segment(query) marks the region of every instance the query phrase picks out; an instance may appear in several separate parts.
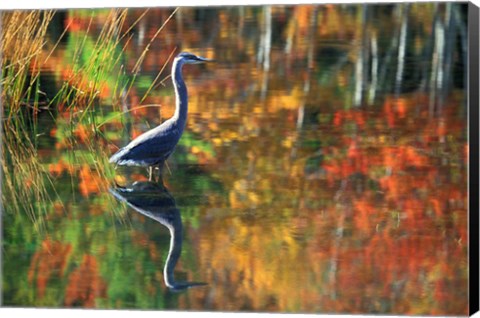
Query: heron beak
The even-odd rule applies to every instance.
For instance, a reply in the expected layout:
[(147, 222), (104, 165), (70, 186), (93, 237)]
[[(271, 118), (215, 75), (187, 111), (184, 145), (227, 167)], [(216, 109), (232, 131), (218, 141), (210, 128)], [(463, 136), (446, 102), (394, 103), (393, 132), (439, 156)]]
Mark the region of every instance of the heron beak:
[(214, 62), (214, 60), (212, 59), (210, 59), (202, 57), (197, 57), (197, 58), (200, 63), (205, 62)]

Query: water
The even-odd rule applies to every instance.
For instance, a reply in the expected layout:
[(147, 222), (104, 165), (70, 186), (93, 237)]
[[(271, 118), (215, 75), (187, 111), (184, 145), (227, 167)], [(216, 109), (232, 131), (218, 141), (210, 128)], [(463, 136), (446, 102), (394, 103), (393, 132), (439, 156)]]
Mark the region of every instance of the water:
[[(70, 28), (42, 69), (41, 88), (51, 100), (66, 82), (85, 90), (94, 85), (100, 93), (93, 106), (55, 104), (54, 110), (38, 113), (36, 139), (38, 159), (49, 196), (14, 205), (5, 200), (3, 261), (3, 303), (7, 306), (34, 306), (316, 313), (467, 314), (467, 153), (464, 80), (459, 28), (447, 27), (448, 12), (464, 15), (465, 5), (416, 4), (408, 6), (352, 6), (246, 7), (205, 9), (181, 8), (150, 44), (150, 40), (173, 10), (151, 9), (120, 42), (126, 51), (116, 50), (120, 61), (103, 77), (89, 70), (84, 81), (72, 75), (76, 48), (85, 37), (83, 59), (93, 56), (92, 46), (108, 16), (108, 11), (63, 11), (52, 21), (46, 53), (68, 24)], [(185, 66), (184, 73), (190, 96), (188, 127), (166, 169), (165, 190), (138, 185), (132, 193), (114, 196), (116, 182), (123, 188), (147, 179), (146, 169), (120, 167), (115, 171), (107, 159), (118, 147), (172, 115), (174, 99), (168, 64), (151, 90), (150, 86), (172, 52), (186, 50), (218, 60), (215, 64)], [(181, 256), (173, 271), (175, 281), (207, 283), (177, 292), (166, 287), (163, 270), (170, 246), (171, 235), (166, 225), (181, 230)], [(441, 52), (432, 39), (432, 27), (444, 32), (446, 44)], [(140, 17), (144, 10), (129, 10), (121, 35)], [(17, 194), (38, 184), (22, 177), (13, 185)], [(149, 51), (139, 66), (132, 89), (127, 90), (138, 60), (148, 45)], [(397, 57), (402, 50), (401, 31), (403, 21), (407, 27), (403, 65)], [(440, 52), (450, 64), (436, 63), (432, 56)], [(7, 199), (16, 197), (13, 189), (4, 184)], [(39, 212), (33, 221), (27, 207)], [(455, 20), (453, 26), (466, 25), (464, 20)], [(98, 136), (90, 128), (101, 124)], [(149, 106), (120, 114), (143, 104)], [(110, 66), (99, 62), (97, 70)]]

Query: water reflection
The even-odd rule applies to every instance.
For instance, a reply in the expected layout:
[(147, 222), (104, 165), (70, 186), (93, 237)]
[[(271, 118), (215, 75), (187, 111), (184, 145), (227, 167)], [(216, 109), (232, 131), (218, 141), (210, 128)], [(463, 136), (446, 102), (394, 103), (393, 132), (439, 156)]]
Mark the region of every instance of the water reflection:
[(163, 271), (165, 284), (171, 291), (180, 291), (197, 286), (203, 286), (208, 284), (201, 282), (179, 282), (174, 280), (174, 273), (175, 267), (181, 255), (183, 237), (183, 227), (180, 212), (177, 206), (174, 198), (168, 190), (163, 184), (149, 181), (138, 181), (127, 187), (122, 187), (118, 186), (109, 190), (114, 197), (130, 206), (133, 210), (158, 222), (168, 228), (170, 235), (170, 247)]

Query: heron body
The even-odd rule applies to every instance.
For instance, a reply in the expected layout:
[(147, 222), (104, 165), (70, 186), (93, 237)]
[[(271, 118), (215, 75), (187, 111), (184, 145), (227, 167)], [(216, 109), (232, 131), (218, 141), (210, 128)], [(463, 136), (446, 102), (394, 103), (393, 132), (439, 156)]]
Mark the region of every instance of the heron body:
[(151, 180), (153, 167), (157, 167), (161, 170), (166, 159), (171, 155), (181, 136), (185, 128), (186, 124), (188, 108), (188, 95), (186, 86), (182, 76), (182, 68), (184, 64), (196, 64), (205, 62), (210, 60), (202, 57), (196, 56), (190, 53), (183, 52), (175, 57), (172, 67), (172, 79), (174, 86), (176, 98), (176, 106), (174, 115), (168, 120), (156, 127), (144, 133), (133, 140), (126, 146), (120, 149), (110, 158), (109, 162), (119, 165), (136, 166), (144, 166), (149, 168)]

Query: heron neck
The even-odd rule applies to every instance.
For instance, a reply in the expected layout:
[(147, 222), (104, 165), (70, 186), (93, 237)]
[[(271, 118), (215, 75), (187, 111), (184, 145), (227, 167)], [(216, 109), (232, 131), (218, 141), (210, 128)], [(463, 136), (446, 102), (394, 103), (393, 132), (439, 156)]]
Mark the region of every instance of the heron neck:
[(171, 236), (169, 252), (167, 258), (164, 268), (164, 280), (166, 285), (171, 288), (175, 288), (177, 284), (174, 279), (174, 269), (180, 257), (182, 248), (182, 225), (179, 213), (168, 227)]
[(172, 78), (175, 90), (176, 102), (176, 107), (175, 112), (173, 117), (184, 127), (186, 120), (188, 108), (188, 98), (187, 89), (182, 76), (182, 69), (184, 62), (179, 59), (174, 61), (172, 68)]

